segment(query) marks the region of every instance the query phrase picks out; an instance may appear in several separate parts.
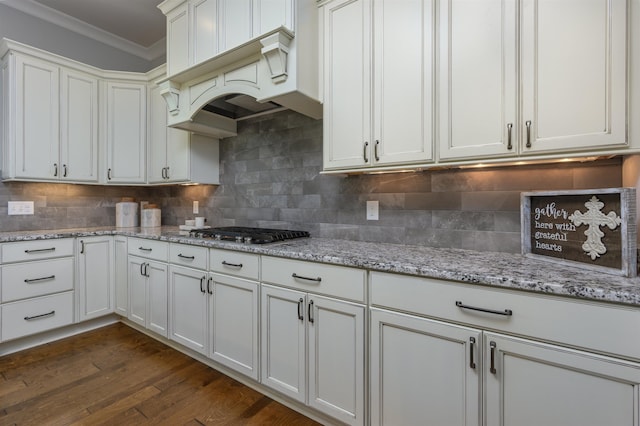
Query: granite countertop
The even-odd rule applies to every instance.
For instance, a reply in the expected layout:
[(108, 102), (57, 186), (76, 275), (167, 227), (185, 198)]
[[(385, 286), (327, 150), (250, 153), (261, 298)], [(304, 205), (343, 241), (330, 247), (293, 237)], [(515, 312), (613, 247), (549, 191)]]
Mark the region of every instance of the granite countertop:
[(640, 306), (640, 278), (628, 278), (567, 266), (514, 254), (439, 248), (316, 238), (306, 238), (264, 245), (245, 245), (240, 243), (197, 239), (180, 235), (178, 227), (146, 228), (96, 228), (44, 231), (0, 232), (0, 243), (6, 242), (71, 237), (84, 237), (102, 235), (123, 235), (268, 255), (368, 269), (374, 271), (391, 272), (492, 286)]

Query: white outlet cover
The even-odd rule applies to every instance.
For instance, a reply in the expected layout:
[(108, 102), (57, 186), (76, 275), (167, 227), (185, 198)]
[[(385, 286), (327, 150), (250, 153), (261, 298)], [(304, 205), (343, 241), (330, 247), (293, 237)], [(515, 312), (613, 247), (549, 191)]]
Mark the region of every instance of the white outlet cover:
[(8, 215), (34, 215), (34, 201), (8, 201)]
[(198, 214), (199, 212), (199, 202), (197, 201), (193, 201), (193, 214)]
[(366, 216), (367, 220), (379, 220), (379, 201), (375, 200), (376, 201), (367, 201), (366, 208)]

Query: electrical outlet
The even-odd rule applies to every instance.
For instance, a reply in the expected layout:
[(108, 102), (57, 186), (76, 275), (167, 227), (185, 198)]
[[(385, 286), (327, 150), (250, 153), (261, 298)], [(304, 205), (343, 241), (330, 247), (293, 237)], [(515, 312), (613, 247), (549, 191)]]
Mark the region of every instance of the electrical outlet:
[(34, 215), (34, 201), (8, 201), (8, 215)]
[(366, 216), (367, 220), (379, 220), (379, 201), (375, 200), (376, 201), (367, 201), (366, 208)]
[(193, 201), (193, 214), (198, 214), (199, 212), (199, 202), (197, 201)]

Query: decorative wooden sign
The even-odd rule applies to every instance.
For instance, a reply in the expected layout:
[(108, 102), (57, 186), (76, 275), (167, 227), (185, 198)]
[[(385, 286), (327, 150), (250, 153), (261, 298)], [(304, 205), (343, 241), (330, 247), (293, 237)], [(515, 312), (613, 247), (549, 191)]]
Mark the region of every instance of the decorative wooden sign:
[(560, 263), (631, 277), (637, 276), (636, 209), (636, 192), (634, 188), (616, 188), (610, 189), (526, 192), (521, 194), (522, 254)]

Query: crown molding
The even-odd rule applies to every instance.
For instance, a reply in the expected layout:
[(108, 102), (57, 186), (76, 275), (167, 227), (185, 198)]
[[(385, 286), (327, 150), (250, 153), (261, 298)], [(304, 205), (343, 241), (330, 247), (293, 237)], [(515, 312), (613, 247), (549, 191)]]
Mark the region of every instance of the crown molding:
[(156, 60), (165, 54), (165, 39), (160, 40), (148, 48), (137, 44), (75, 18), (43, 5), (32, 0), (0, 0), (0, 4), (4, 4), (15, 9), (58, 26), (138, 57), (142, 58), (148, 61)]

